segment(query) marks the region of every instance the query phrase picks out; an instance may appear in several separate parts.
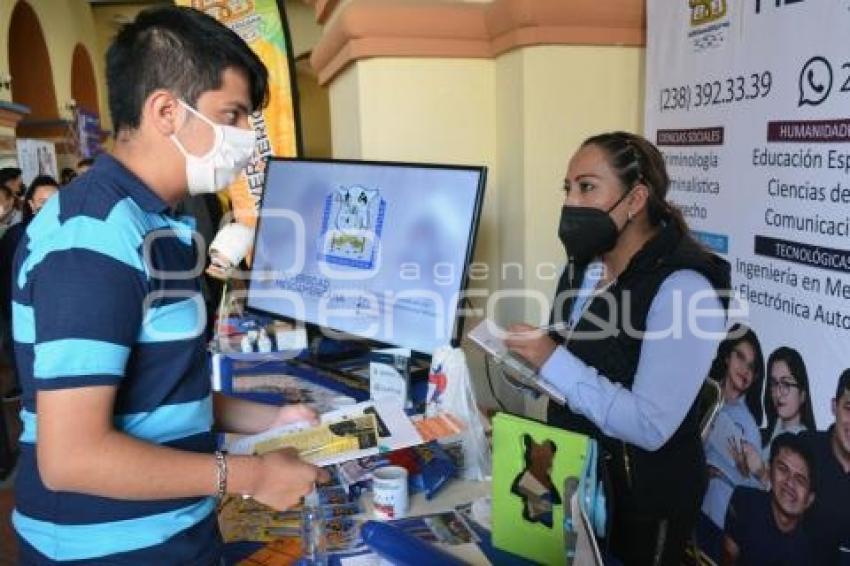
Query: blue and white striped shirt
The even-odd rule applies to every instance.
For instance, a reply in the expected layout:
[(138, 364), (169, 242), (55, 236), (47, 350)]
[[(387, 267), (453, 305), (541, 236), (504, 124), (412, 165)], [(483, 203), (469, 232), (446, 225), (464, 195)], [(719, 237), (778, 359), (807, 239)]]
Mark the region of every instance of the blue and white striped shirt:
[(51, 199), (28, 227), (15, 256), (12, 291), (15, 352), (23, 388), (21, 458), (16, 483), (16, 508), (12, 521), (20, 537), (22, 560), (40, 563), (106, 563), (139, 564), (208, 562), (220, 549), (213, 498), (201, 497), (147, 501), (132, 501), (49, 490), (41, 481), (36, 460), (36, 391), (101, 385), (118, 387), (113, 416), (115, 429), (148, 442), (190, 451), (212, 452), (214, 448), (212, 400), (203, 341), (206, 314), (197, 278), (201, 270), (193, 239), (193, 219), (170, 215), (168, 205), (111, 156), (101, 156), (92, 169)]

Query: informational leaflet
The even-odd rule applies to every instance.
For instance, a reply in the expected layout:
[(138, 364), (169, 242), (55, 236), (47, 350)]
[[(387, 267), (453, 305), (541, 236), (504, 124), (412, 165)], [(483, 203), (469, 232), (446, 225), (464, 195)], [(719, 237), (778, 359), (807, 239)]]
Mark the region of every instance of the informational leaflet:
[(277, 427), (259, 434), (229, 440), (226, 449), (232, 454), (259, 454), (286, 447), (292, 447), (298, 450), (303, 459), (316, 465), (325, 466), (422, 444), (424, 440), (400, 405), (376, 403), (369, 401), (322, 414), (319, 426), (313, 426), (305, 422)]

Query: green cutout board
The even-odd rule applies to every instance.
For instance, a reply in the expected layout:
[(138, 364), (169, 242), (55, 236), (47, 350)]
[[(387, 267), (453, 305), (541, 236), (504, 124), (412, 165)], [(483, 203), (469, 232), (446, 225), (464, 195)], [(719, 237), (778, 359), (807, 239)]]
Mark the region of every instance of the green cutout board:
[[(569, 494), (570, 486), (574, 489), (583, 470), (589, 441), (585, 436), (512, 415), (501, 413), (493, 417), (492, 543), (498, 548), (546, 565), (563, 565), (566, 561), (564, 537), (564, 514), (569, 512)], [(576, 478), (566, 487), (568, 478)]]

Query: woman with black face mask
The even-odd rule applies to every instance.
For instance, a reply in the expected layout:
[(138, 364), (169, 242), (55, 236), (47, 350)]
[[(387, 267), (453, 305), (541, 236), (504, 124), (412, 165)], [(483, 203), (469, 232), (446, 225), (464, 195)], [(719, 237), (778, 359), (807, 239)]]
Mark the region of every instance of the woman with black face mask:
[(566, 249), (568, 264), (560, 279), (551, 322), (564, 330), (549, 334), (523, 323), (511, 327), (507, 345), (539, 371), (539, 377), (562, 392), (567, 406), (550, 403), (548, 420), (551, 424), (593, 436), (602, 445), (613, 509), (606, 545), (625, 564), (680, 564), (687, 541), (691, 538), (707, 479), (695, 400), (726, 329), (726, 296), (730, 285), (728, 263), (703, 249), (690, 235), (680, 212), (665, 201), (669, 182), (662, 155), (648, 140), (632, 134), (617, 131), (588, 138), (570, 160), (564, 184), (565, 197), (558, 233)]

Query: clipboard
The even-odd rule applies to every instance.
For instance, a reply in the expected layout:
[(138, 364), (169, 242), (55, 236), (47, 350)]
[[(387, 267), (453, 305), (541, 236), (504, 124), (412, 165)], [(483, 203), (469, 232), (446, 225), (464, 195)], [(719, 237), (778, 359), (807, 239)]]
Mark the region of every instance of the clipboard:
[(563, 394), (541, 377), (536, 370), (529, 366), (525, 360), (511, 352), (504, 343), (502, 337), (508, 332), (490, 319), (485, 319), (466, 335), (469, 339), (489, 356), (506, 369), (506, 378), (520, 386), (546, 396), (561, 405), (566, 405), (566, 400)]

